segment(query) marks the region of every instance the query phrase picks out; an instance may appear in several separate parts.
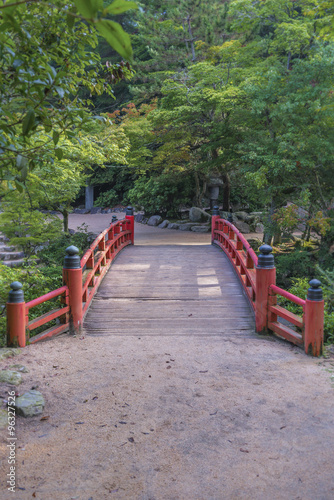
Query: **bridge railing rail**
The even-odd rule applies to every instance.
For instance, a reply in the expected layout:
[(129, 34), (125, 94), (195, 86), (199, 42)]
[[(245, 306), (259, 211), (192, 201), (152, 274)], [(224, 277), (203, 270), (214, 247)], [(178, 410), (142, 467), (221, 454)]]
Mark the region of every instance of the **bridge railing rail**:
[[(257, 256), (249, 243), (232, 222), (221, 218), (216, 206), (212, 218), (212, 243), (220, 247), (225, 253), (231, 262), (244, 289), (254, 312), (256, 329), (258, 333), (273, 332), (287, 340), (304, 348), (306, 353), (318, 356), (322, 353), (323, 343), (324, 309), (324, 303), (320, 281), (314, 279), (310, 281), (310, 286), (306, 299), (299, 298), (276, 285), (276, 271), (272, 249), (269, 245), (262, 245), (259, 249), (261, 253)], [(298, 316), (277, 303), (277, 297), (281, 297), (302, 307), (303, 312), (302, 316)]]
[[(109, 227), (99, 234), (80, 260), (78, 248), (73, 246), (67, 247), (63, 270), (63, 286), (31, 301), (25, 303), (22, 283), (16, 282), (12, 283), (6, 308), (7, 324), (7, 345), (25, 347), (27, 342), (34, 343), (44, 339), (69, 330), (73, 333), (80, 333), (84, 317), (93, 298), (104, 276), (118, 253), (126, 246), (134, 243), (134, 219), (132, 207), (128, 207), (125, 219), (111, 223)], [(60, 306), (34, 319), (29, 322), (29, 311), (36, 306), (53, 300), (60, 298)], [(30, 338), (30, 332), (54, 320), (58, 323)]]

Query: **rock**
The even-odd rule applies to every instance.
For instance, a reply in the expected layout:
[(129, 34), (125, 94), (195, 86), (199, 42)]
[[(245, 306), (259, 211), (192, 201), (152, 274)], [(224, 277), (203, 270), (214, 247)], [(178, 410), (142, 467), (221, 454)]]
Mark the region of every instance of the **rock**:
[(168, 220), (164, 220), (161, 224), (158, 225), (159, 228), (166, 228), (168, 226), (169, 222)]
[(0, 351), (0, 360), (2, 360), (6, 358), (12, 357), (16, 355), (20, 354), (20, 350), (16, 348), (1, 348)]
[(141, 224), (147, 224), (148, 220), (148, 218), (143, 218), (141, 222), (143, 223)]
[(13, 364), (15, 365), (11, 365), (10, 368), (13, 369), (18, 372), (23, 373), (29, 373), (29, 371), (25, 366), (18, 364)]
[(257, 223), (255, 227), (255, 232), (258, 233), (263, 233), (264, 231), (264, 225), (261, 223)]
[(147, 225), (152, 226), (156, 226), (161, 223), (162, 219), (162, 217), (158, 215), (155, 215), (150, 217), (147, 223)]
[[(231, 214), (230, 212), (221, 211), (220, 214), (221, 218), (226, 219), (224, 220), (228, 220), (228, 219)], [(235, 214), (236, 213), (232, 213), (232, 215), (233, 225), (238, 220)]]
[(192, 226), (191, 229), (191, 231), (201, 233), (206, 233), (210, 231), (210, 227), (208, 226)]
[(233, 222), (236, 228), (242, 233), (250, 233), (250, 226), (246, 222), (240, 221), (235, 221), (237, 222)]
[(74, 209), (72, 213), (79, 214), (86, 214), (90, 213), (90, 210), (88, 209), (83, 209), (77, 208), (75, 209)]
[(7, 427), (8, 425), (8, 411), (3, 409), (0, 409), (0, 429), (3, 429)]
[(239, 212), (235, 212), (234, 215), (239, 219), (240, 219), (245, 222), (248, 222), (250, 217), (246, 212), (242, 211), (237, 211)]
[(193, 207), (190, 209), (189, 216), (190, 221), (195, 222), (206, 222), (211, 220), (211, 215), (206, 212), (203, 210), (197, 207)]
[(139, 223), (143, 221), (144, 217), (144, 214), (139, 214), (135, 215), (135, 216), (134, 220)]
[(0, 373), (0, 382), (9, 384), (14, 385), (18, 385), (22, 383), (22, 375), (18, 371), (6, 370), (1, 370)]
[(20, 396), (16, 398), (15, 406), (18, 414), (24, 417), (30, 417), (41, 414), (43, 412), (45, 404), (45, 400), (40, 392), (36, 390), (31, 390)]
[(169, 223), (167, 227), (169, 229), (173, 229), (177, 230), (179, 229), (179, 225), (175, 223)]
[(190, 223), (182, 223), (180, 224), (179, 225), (179, 230), (182, 231), (190, 231), (192, 227), (193, 227), (198, 224)]
[(93, 214), (100, 214), (102, 210), (102, 208), (100, 207), (94, 207), (92, 208), (90, 213)]
[(263, 214), (263, 212), (250, 212), (250, 214), (248, 215), (256, 217), (261, 217)]

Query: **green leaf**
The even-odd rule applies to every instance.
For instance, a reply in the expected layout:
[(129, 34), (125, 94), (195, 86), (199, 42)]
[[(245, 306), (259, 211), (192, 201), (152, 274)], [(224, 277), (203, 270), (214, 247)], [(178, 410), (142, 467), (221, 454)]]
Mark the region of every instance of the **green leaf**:
[(27, 164), (28, 163), (28, 159), (27, 158), (22, 156), (23, 155), (18, 154), (16, 158), (16, 165), (18, 170), (20, 170), (24, 168)]
[(64, 98), (65, 92), (65, 90), (61, 87), (57, 86), (54, 88), (56, 88), (58, 95), (62, 98)]
[(24, 186), (20, 181), (16, 180), (14, 181), (15, 183), (15, 185), (18, 191), (21, 193), (24, 191)]
[(24, 136), (28, 134), (29, 132), (33, 127), (35, 123), (35, 113), (33, 109), (30, 109), (25, 116), (22, 123), (22, 132)]
[(57, 144), (58, 143), (60, 134), (58, 132), (54, 131), (53, 134), (53, 141), (56, 146)]
[(75, 6), (76, 4), (77, 9), (82, 16), (88, 19), (90, 19), (94, 18), (97, 11), (96, 4), (91, 0), (74, 0)]
[(66, 21), (68, 28), (72, 29), (74, 25), (75, 21), (75, 17), (73, 15), (67, 14)]
[(105, 12), (108, 12), (109, 14), (116, 15), (120, 14), (130, 9), (138, 9), (138, 7), (136, 3), (131, 1), (119, 0), (114, 0), (113, 3), (106, 7)]
[(22, 181), (22, 182), (26, 180), (28, 172), (28, 166), (27, 164), (22, 168), (21, 172), (20, 181)]
[(129, 35), (126, 33), (118, 23), (108, 20), (103, 19), (98, 21), (95, 25), (98, 30), (101, 34), (112, 47), (124, 58), (128, 60), (132, 58), (132, 49)]
[(60, 148), (56, 148), (55, 150), (55, 154), (58, 160), (61, 160), (63, 157), (63, 150)]

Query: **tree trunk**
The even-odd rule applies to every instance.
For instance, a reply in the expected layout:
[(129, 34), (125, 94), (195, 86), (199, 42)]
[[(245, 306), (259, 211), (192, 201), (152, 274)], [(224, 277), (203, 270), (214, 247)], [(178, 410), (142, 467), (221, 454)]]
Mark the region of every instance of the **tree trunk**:
[(228, 174), (224, 174), (223, 177), (224, 186), (223, 189), (223, 211), (230, 212), (231, 207), (230, 204), (230, 195), (231, 187), (230, 178)]
[(61, 212), (63, 216), (63, 224), (64, 232), (67, 233), (69, 232), (68, 221), (69, 223), (69, 213), (67, 209), (65, 209)]

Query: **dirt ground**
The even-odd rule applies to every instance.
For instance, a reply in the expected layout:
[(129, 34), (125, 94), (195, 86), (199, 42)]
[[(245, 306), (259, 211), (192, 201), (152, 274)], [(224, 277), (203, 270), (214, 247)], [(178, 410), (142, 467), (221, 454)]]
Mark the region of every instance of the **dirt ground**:
[[(62, 335), (50, 341), (26, 347), (18, 356), (1, 362), (1, 369), (18, 362), (28, 368), (23, 384), (16, 389), (20, 394), (34, 387), (41, 391), (47, 401), (43, 415), (28, 419), (16, 417), (16, 493), (7, 491), (8, 457), (8, 436), (4, 430), (1, 439), (0, 490), (2, 499), (79, 500), (222, 500), (227, 499), (272, 500), (334, 500), (334, 426), (333, 381), (334, 359), (316, 359), (308, 357), (299, 349), (274, 337), (233, 335), (222, 337), (205, 332), (196, 336), (148, 336), (132, 335), (88, 336), (85, 330), (81, 336)], [(209, 243), (211, 235), (158, 229), (136, 224), (135, 244), (140, 245), (204, 245)], [(105, 229), (112, 217), (108, 215), (70, 216), (70, 227), (75, 228), (85, 221), (95, 233)], [(3, 400), (12, 388), (1, 384), (0, 391)]]

